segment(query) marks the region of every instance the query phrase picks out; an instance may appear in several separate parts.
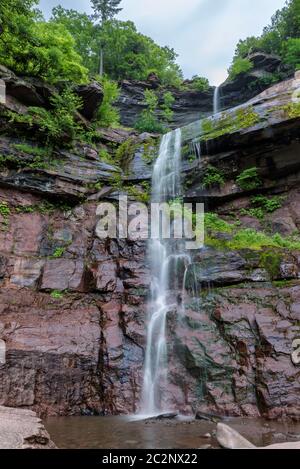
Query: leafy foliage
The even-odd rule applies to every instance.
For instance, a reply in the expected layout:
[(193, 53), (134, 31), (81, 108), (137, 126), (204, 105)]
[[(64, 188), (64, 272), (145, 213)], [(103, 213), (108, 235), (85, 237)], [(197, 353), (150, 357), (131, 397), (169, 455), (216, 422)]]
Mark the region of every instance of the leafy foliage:
[(300, 0), (287, 0), (285, 6), (274, 14), (271, 20), (271, 24), (265, 28), (262, 35), (258, 37), (249, 37), (239, 42), (236, 48), (233, 64), (230, 70), (230, 77), (236, 76), (237, 71), (245, 71), (244, 67), (246, 66), (244, 60), (248, 60), (248, 56), (253, 53), (261, 51), (267, 53), (276, 54), (287, 64), (296, 69), (299, 69), (300, 63)]
[(300, 38), (291, 38), (286, 41), (283, 45), (282, 50), (284, 61), (288, 64), (290, 64), (295, 67), (296, 71), (300, 69)]
[(128, 166), (128, 165), (132, 159), (137, 148), (137, 144), (133, 138), (129, 138), (119, 146), (116, 152), (115, 157), (116, 160), (125, 171), (127, 170)]
[(146, 109), (144, 109), (137, 121), (135, 126), (138, 131), (145, 132), (156, 132), (160, 133), (163, 132), (163, 127), (156, 116), (155, 112), (158, 107), (158, 98), (153, 90), (145, 90), (144, 94), (145, 98)]
[(272, 213), (281, 207), (284, 199), (283, 197), (275, 196), (271, 198), (266, 197), (261, 195), (258, 195), (251, 198), (251, 203), (252, 207), (245, 209), (241, 209), (240, 213), (243, 215), (246, 215), (257, 218), (260, 220), (264, 220), (266, 213)]
[(65, 252), (65, 248), (63, 247), (57, 247), (51, 257), (55, 259), (56, 258), (61, 258)]
[(155, 73), (164, 84), (179, 84), (183, 77), (178, 65), (174, 62), (177, 56), (172, 48), (158, 46), (152, 39), (138, 32), (133, 22), (129, 21), (125, 22), (114, 20), (105, 22), (101, 29), (100, 36), (100, 41), (105, 44), (104, 49), (110, 52), (106, 55), (105, 66), (105, 73), (113, 80), (127, 79), (146, 80), (150, 73)]
[(190, 85), (189, 83), (189, 87), (196, 90), (200, 92), (208, 91), (209, 87), (209, 81), (207, 78), (198, 76), (199, 75), (195, 75), (196, 76), (193, 76)]
[[(261, 250), (266, 247), (275, 248), (296, 249), (300, 249), (300, 239), (297, 237), (290, 237), (284, 238), (278, 234), (271, 236), (263, 232), (247, 228), (247, 229), (239, 227), (239, 223), (231, 224), (220, 218), (217, 214), (207, 212), (205, 215), (205, 244), (220, 249), (228, 249), (235, 250), (244, 249)], [(221, 233), (227, 233), (226, 237), (217, 236)]]
[(108, 20), (111, 19), (121, 11), (123, 9), (118, 7), (121, 2), (121, 0), (91, 0), (92, 5), (94, 12), (94, 18), (96, 19), (100, 19), (101, 23), (103, 23)]
[(36, 126), (39, 132), (44, 139), (47, 145), (51, 147), (57, 144), (70, 143), (77, 137), (82, 130), (80, 124), (76, 122), (75, 115), (77, 111), (82, 105), (81, 100), (68, 89), (65, 89), (60, 95), (56, 94), (50, 99), (52, 106), (51, 110), (39, 107), (28, 107), (28, 114), (22, 115), (17, 115), (11, 112), (11, 120), (21, 123), (25, 123), (31, 126)]
[(241, 74), (249, 72), (253, 67), (253, 63), (249, 60), (246, 58), (242, 58), (238, 57), (236, 58), (235, 58), (229, 70), (228, 69), (229, 74), (229, 78), (233, 80), (234, 79)]
[[(144, 93), (146, 109), (143, 110), (137, 121), (135, 126), (138, 131), (145, 132), (152, 132), (163, 133), (165, 129), (163, 124), (166, 124), (172, 120), (174, 112), (173, 113), (172, 106), (176, 100), (170, 91), (163, 94), (163, 102), (159, 107), (159, 98), (153, 90), (146, 89)], [(157, 116), (157, 111), (160, 111), (161, 117), (161, 121)]]
[(59, 5), (52, 10), (52, 15), (50, 22), (63, 25), (73, 37), (75, 49), (82, 59), (82, 63), (89, 71), (91, 75), (97, 74), (98, 70), (99, 41), (97, 37), (97, 28), (93, 23), (92, 19), (87, 14), (78, 12), (72, 9), (68, 10)]
[(120, 118), (118, 110), (113, 106), (114, 103), (117, 99), (119, 95), (119, 90), (118, 85), (114, 82), (110, 80), (105, 76), (98, 78), (103, 87), (104, 95), (103, 101), (99, 109), (97, 119), (98, 124), (102, 126), (102, 127), (117, 126), (119, 123)]
[(72, 35), (75, 41), (76, 50), (83, 58), (84, 64), (89, 70), (91, 75), (97, 73), (99, 69), (99, 51), (102, 46), (105, 57), (104, 72), (111, 80), (129, 79), (146, 80), (150, 73), (155, 73), (163, 84), (180, 86), (182, 79), (182, 72), (176, 62), (176, 54), (172, 48), (159, 46), (150, 38), (138, 32), (134, 23), (130, 21), (120, 21), (105, 17), (101, 24), (94, 24), (92, 18), (74, 11), (58, 7), (53, 10), (51, 21), (63, 24)]
[(236, 182), (239, 187), (244, 190), (252, 190), (260, 186), (261, 182), (261, 181), (257, 172), (257, 168), (253, 167), (245, 170), (237, 177)]
[(54, 290), (52, 291), (50, 296), (54, 299), (62, 299), (64, 295), (65, 294), (61, 291), (57, 290)]
[[(25, 75), (37, 76), (53, 83), (64, 80), (68, 80), (80, 83), (86, 82), (88, 77), (87, 70), (82, 64), (81, 58), (75, 50), (75, 41), (63, 24), (48, 23), (42, 20), (40, 14), (35, 11), (31, 8), (35, 2), (26, 1), (23, 7), (9, 10), (10, 19), (8, 13), (8, 6), (5, 1), (0, 10), (1, 15), (3, 32), (0, 35), (0, 62), (20, 74)], [(18, 4), (17, 0), (13, 0), (14, 4)]]
[(264, 211), (268, 213), (272, 213), (278, 209), (282, 207), (282, 205), (284, 198), (279, 196), (275, 196), (271, 198), (267, 198), (267, 197), (260, 195), (258, 195), (251, 198), (251, 203), (254, 205), (261, 207)]
[(166, 92), (163, 96), (163, 103), (161, 107), (162, 111), (163, 120), (167, 122), (169, 122), (172, 120), (174, 113), (172, 109), (172, 105), (174, 104), (175, 100), (175, 99), (171, 92)]
[(224, 173), (213, 166), (209, 165), (211, 166), (208, 166), (205, 172), (205, 175), (202, 181), (202, 187), (207, 188), (215, 186), (220, 186), (224, 185), (225, 182)]

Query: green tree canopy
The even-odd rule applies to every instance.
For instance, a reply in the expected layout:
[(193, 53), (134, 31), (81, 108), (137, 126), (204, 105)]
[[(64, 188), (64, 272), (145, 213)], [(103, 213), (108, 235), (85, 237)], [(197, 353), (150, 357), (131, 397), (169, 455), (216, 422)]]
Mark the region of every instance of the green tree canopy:
[(300, 37), (300, 0), (287, 0), (285, 7), (274, 14), (271, 20), (271, 24), (265, 28), (262, 35), (258, 37), (249, 37), (239, 42), (236, 48), (235, 55), (229, 73), (235, 75), (235, 71), (239, 69), (239, 65), (242, 59), (246, 59), (251, 53), (259, 51), (275, 54), (281, 57), (283, 62), (299, 69), (300, 59), (299, 39)]
[(74, 39), (76, 52), (81, 56), (84, 66), (93, 74), (98, 73), (97, 65), (99, 45), (98, 32), (99, 28), (94, 25), (90, 16), (84, 13), (80, 13), (72, 9), (69, 10), (65, 9), (59, 5), (52, 10), (52, 16), (49, 22), (63, 24), (68, 31), (69, 31)]
[(91, 0), (92, 5), (94, 12), (94, 17), (95, 19), (99, 19), (102, 24), (107, 21), (115, 17), (121, 10), (123, 9), (118, 6), (121, 2), (121, 0)]
[(152, 39), (138, 32), (133, 22), (129, 21), (124, 22), (116, 20), (112, 20), (105, 23), (101, 31), (101, 39), (105, 45), (107, 51), (105, 72), (113, 79), (133, 79), (142, 80), (147, 79), (148, 75), (153, 72), (166, 84), (174, 84), (182, 79), (182, 74), (180, 69), (176, 62), (176, 52), (168, 47), (161, 47), (155, 43)]
[(176, 62), (177, 55), (173, 49), (159, 46), (150, 38), (138, 32), (133, 22), (129, 21), (108, 20), (104, 22), (102, 26), (93, 24), (92, 19), (87, 15), (79, 13), (73, 10), (67, 10), (57, 6), (53, 11), (51, 21), (57, 23), (62, 23), (72, 35), (75, 41), (76, 51), (82, 56), (84, 65), (89, 69), (91, 75), (98, 73), (99, 67), (99, 48), (102, 43), (105, 54), (105, 72), (108, 77), (115, 80), (130, 79), (145, 80), (151, 72), (156, 73), (163, 83), (178, 85), (182, 80), (182, 72)]
[(12, 0), (16, 7), (16, 11), (11, 9), (10, 1), (4, 0), (3, 4), (1, 0), (1, 10), (2, 32), (0, 35), (0, 62), (10, 68), (17, 73), (25, 75), (37, 76), (53, 83), (63, 80), (68, 80), (76, 82), (85, 82), (88, 77), (88, 71), (83, 65), (80, 55), (75, 50), (75, 43), (72, 36), (63, 24), (48, 23), (42, 20), (40, 13), (32, 8), (37, 3), (33, 0), (26, 0), (24, 3), (17, 0)]

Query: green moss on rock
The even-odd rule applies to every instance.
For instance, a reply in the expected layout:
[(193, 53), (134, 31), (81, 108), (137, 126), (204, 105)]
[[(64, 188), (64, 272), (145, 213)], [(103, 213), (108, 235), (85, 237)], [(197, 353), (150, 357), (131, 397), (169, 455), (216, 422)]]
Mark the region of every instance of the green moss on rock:
[(247, 107), (238, 109), (232, 113), (222, 112), (220, 119), (204, 119), (201, 124), (202, 126), (202, 135), (201, 140), (205, 141), (220, 137), (220, 136), (236, 132), (242, 129), (249, 128), (260, 122), (260, 117), (254, 110), (252, 106)]

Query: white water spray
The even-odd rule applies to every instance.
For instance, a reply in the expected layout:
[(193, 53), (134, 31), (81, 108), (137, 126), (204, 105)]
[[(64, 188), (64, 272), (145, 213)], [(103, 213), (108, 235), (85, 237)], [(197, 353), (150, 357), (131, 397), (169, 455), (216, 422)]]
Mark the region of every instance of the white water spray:
[(220, 88), (217, 86), (214, 91), (213, 108), (213, 113), (215, 114), (219, 113), (221, 108), (220, 103)]
[[(151, 297), (147, 335), (147, 341), (141, 407), (141, 415), (153, 415), (167, 411), (166, 392), (168, 366), (167, 361), (166, 321), (168, 312), (178, 306), (169, 302), (168, 295), (170, 288), (170, 274), (172, 274), (172, 280), (176, 284), (174, 264), (171, 272), (172, 263), (177, 263), (180, 256), (175, 243), (167, 239), (152, 239), (149, 248), (150, 254), (152, 275), (151, 290)], [(158, 158), (153, 169), (152, 186), (152, 201), (161, 202), (174, 199), (181, 194), (180, 164), (181, 160), (181, 130), (178, 129), (165, 135), (162, 140)]]

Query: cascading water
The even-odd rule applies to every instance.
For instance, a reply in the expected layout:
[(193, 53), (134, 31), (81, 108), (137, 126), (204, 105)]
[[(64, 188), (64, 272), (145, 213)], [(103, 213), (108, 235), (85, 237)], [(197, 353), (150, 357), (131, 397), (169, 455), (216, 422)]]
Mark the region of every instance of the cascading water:
[(220, 112), (220, 107), (221, 109), (220, 102), (220, 88), (217, 86), (214, 91), (213, 108), (213, 113), (216, 114)]
[[(170, 288), (170, 280), (171, 266), (175, 261), (175, 269), (172, 268), (172, 281), (176, 283), (176, 264), (181, 255), (177, 246), (170, 240), (161, 238), (151, 240), (149, 248), (152, 273), (150, 310), (149, 315), (149, 322), (147, 332), (147, 341), (142, 394), (141, 415), (153, 415), (166, 411), (167, 402), (165, 393), (167, 382), (167, 356), (166, 321), (168, 311), (177, 306), (168, 302), (168, 292)], [(180, 164), (181, 160), (181, 130), (178, 129), (165, 135), (162, 140), (158, 157), (154, 166), (152, 180), (152, 202), (162, 202), (174, 199), (181, 194)]]

